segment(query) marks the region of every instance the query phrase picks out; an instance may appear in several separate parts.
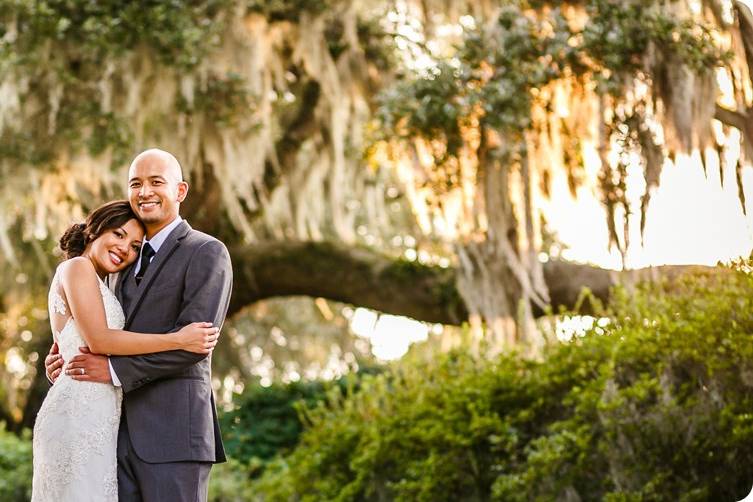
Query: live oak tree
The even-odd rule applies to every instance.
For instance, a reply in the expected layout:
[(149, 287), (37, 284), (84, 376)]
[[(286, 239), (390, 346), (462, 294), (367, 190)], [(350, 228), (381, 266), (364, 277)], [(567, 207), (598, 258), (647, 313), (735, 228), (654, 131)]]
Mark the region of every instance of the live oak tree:
[[(232, 251), (236, 280), (233, 313), (260, 299), (295, 294), (334, 299), (433, 322), (460, 323), (467, 320), (505, 346), (534, 337), (533, 318), (551, 304), (573, 306), (583, 285), (604, 300), (615, 274), (595, 268), (537, 259), (542, 247), (541, 211), (535, 201), (546, 196), (553, 171), (565, 171), (573, 191), (583, 180), (584, 155), (595, 148), (601, 161), (600, 185), (611, 241), (623, 254), (628, 250), (626, 172), (630, 158), (640, 157), (647, 186), (639, 211), (644, 217), (665, 158), (712, 146), (723, 160), (735, 140), (743, 146), (736, 170), (739, 184), (744, 161), (753, 158), (753, 17), (744, 3), (625, 0), (482, 2), (349, 2), (341, 0), (213, 0), (164, 3), (0, 0), (0, 236), (5, 332), (1, 356), (23, 335), (16, 322), (22, 317), (43, 324), (44, 291), (56, 259), (52, 249), (61, 229), (102, 201), (123, 195), (126, 162), (139, 150), (156, 144), (179, 157), (193, 186), (184, 211), (194, 226), (223, 238)], [(420, 263), (399, 257), (415, 245), (429, 258)], [(731, 83), (731, 93), (720, 95), (718, 77)], [(36, 350), (45, 353), (48, 337), (38, 336)]]

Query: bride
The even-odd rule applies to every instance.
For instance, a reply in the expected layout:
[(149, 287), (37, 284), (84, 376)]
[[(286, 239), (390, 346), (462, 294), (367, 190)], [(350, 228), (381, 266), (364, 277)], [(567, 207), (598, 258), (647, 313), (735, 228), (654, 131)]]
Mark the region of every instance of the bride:
[[(59, 265), (53, 277), (48, 297), (50, 321), (54, 338), (64, 359), (69, 360), (78, 353), (80, 347), (87, 346), (91, 352), (115, 355), (133, 355), (180, 349), (201, 354), (209, 354), (217, 344), (218, 330), (211, 323), (199, 322), (186, 326), (176, 333), (156, 335), (122, 331), (125, 322), (123, 309), (103, 280), (107, 275), (121, 271), (137, 259), (145, 230), (132, 211), (128, 201), (114, 201), (101, 206), (90, 214), (84, 224), (72, 225), (59, 241), (67, 259)], [(118, 501), (116, 448), (122, 396), (121, 389), (109, 384), (73, 380), (63, 371), (48, 393), (38, 414), (33, 432), (33, 502), (98, 501)]]

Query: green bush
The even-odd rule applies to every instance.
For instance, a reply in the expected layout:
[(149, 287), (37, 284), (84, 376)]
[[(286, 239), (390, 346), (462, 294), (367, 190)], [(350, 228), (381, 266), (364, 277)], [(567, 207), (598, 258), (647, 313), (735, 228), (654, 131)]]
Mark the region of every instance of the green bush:
[(403, 501), (480, 500), (520, 501), (581, 500), (635, 501), (666, 500), (737, 500), (747, 493), (753, 481), (753, 280), (745, 273), (720, 268), (710, 273), (615, 293), (605, 322), (597, 323), (583, 336), (548, 348), (538, 361), (526, 360), (512, 353), (488, 362), (457, 351), (431, 361), (405, 361), (386, 373), (362, 380), (360, 390), (344, 398), (338, 391), (304, 413), (307, 425), (298, 447), (287, 457), (270, 464), (249, 492), (261, 500)]
[(267, 387), (255, 385), (250, 387), (235, 399), (236, 405), (233, 409), (222, 414), (220, 418), (224, 444), (229, 457), (250, 465), (258, 465), (271, 459), (276, 455), (287, 453), (297, 445), (302, 429), (295, 403), (302, 402), (311, 405), (324, 398), (324, 385), (320, 382), (296, 382), (289, 384), (277, 384)]
[(4, 423), (0, 423), (0, 499), (4, 502), (24, 502), (30, 500), (31, 496), (32, 476), (32, 446), (29, 431), (25, 431), (20, 437), (7, 431)]
[(234, 408), (221, 414), (220, 421), (224, 444), (229, 461), (214, 468), (210, 479), (209, 498), (212, 502), (237, 502), (251, 500), (252, 480), (258, 477), (271, 465), (276, 472), (284, 462), (280, 457), (291, 452), (298, 444), (303, 428), (300, 410), (326, 401), (330, 392), (341, 396), (349, 389), (357, 389), (362, 375), (379, 373), (381, 369), (375, 366), (361, 368), (358, 372), (334, 381), (295, 382), (287, 384), (276, 383), (268, 387), (253, 385), (234, 398)]
[(213, 466), (209, 481), (208, 502), (245, 502), (253, 499), (252, 494), (251, 478), (249, 473), (258, 472), (258, 466), (254, 465), (246, 464), (230, 457), (227, 462)]
[(251, 469), (252, 475), (277, 456), (289, 453), (297, 446), (303, 427), (299, 411), (303, 407), (311, 407), (326, 400), (330, 391), (341, 394), (350, 389), (358, 388), (360, 380), (364, 375), (380, 373), (381, 369), (376, 366), (362, 368), (357, 372), (333, 381), (317, 381), (295, 382), (287, 384), (277, 383), (267, 387), (252, 385), (246, 388), (244, 392), (234, 398), (234, 407), (220, 415), (220, 422), (225, 448), (228, 456)]

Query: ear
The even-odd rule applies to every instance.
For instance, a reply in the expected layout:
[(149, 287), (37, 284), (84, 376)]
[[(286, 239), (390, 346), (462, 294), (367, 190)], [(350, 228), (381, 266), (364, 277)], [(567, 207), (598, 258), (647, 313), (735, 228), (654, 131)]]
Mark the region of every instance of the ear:
[(188, 193), (189, 187), (188, 183), (184, 181), (180, 181), (177, 186), (178, 190), (177, 197), (178, 202), (183, 202), (186, 197)]

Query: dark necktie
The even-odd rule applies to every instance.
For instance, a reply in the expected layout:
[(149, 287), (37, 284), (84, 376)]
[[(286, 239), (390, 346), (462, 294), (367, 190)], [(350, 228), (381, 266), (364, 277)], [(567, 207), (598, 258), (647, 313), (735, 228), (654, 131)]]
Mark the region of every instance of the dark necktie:
[(144, 243), (141, 252), (141, 256), (140, 267), (135, 277), (136, 283), (139, 284), (144, 276), (153, 256), (155, 255), (155, 251), (150, 245), (149, 243)]

